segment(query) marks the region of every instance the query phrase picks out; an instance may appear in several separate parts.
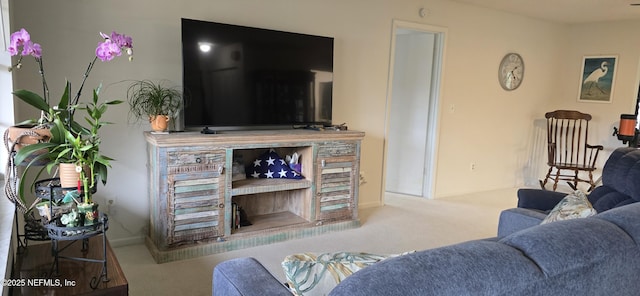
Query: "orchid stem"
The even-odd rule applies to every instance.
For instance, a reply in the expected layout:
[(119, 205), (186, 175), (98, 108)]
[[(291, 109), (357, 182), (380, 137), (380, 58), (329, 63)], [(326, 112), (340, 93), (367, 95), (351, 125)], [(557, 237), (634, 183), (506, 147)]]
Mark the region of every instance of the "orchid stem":
[[(43, 61), (42, 57), (38, 58), (35, 58), (39, 66), (39, 73), (41, 77), (43, 89), (43, 93), (44, 99), (47, 105), (49, 105), (49, 91), (48, 87), (44, 73)], [(45, 122), (49, 120), (51, 120), (51, 118), (46, 118), (45, 111), (43, 111), (45, 110), (41, 111), (40, 120), (39, 124), (43, 124)], [(22, 60), (22, 56), (21, 55), (20, 60)]]
[[(81, 95), (82, 90), (89, 75), (97, 59), (97, 55), (89, 64), (83, 76), (83, 79), (79, 89), (75, 97), (71, 103), (72, 105), (76, 105)], [(72, 115), (71, 113), (72, 116), (75, 110), (72, 110)]]

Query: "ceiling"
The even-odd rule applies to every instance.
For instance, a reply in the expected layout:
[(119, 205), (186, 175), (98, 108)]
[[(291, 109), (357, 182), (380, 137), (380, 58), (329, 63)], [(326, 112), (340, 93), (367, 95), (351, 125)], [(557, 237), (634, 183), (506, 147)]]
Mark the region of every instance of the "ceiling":
[(640, 6), (632, 6), (631, 4), (640, 4), (640, 0), (451, 0), (454, 1), (499, 10), (540, 19), (557, 22), (573, 24), (609, 21), (632, 20), (640, 20)]

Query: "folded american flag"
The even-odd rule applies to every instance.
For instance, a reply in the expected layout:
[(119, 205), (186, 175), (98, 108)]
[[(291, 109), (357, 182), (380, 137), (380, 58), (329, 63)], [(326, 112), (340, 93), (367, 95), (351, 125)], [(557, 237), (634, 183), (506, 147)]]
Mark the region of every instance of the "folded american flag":
[(246, 173), (248, 178), (273, 178), (302, 179), (303, 177), (300, 173), (294, 170), (276, 153), (274, 149), (271, 149), (264, 153), (253, 162), (246, 167)]

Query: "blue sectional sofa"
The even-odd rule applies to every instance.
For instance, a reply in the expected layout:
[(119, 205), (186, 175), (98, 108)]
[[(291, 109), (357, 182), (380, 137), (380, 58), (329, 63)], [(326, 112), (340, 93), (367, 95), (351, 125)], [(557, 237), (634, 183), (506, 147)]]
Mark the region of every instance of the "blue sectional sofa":
[[(639, 152), (622, 148), (615, 151), (607, 162), (603, 174), (613, 173), (618, 175), (603, 176), (603, 188), (597, 188), (590, 194), (589, 199), (595, 198), (594, 194), (601, 192), (602, 196), (593, 201), (595, 207), (603, 197), (621, 201), (603, 203), (597, 215), (587, 218), (562, 221), (539, 225), (544, 216), (544, 210), (532, 208), (519, 208), (504, 211), (514, 214), (500, 221), (501, 237), (471, 241), (434, 249), (425, 250), (384, 260), (361, 270), (348, 277), (329, 292), (331, 296), (412, 295), (493, 295), (639, 295), (640, 289), (640, 203), (633, 203), (640, 193), (639, 180), (640, 163), (631, 161), (635, 157), (640, 156)], [(240, 258), (223, 262), (215, 267), (213, 275), (213, 295), (219, 296), (252, 295), (291, 295), (287, 288), (253, 258)], [(549, 207), (554, 206), (551, 196), (561, 197), (567, 194), (535, 191)], [(521, 197), (521, 205), (538, 203)], [(536, 219), (531, 218), (530, 212), (539, 214)], [(504, 224), (517, 223), (517, 227), (508, 226)], [(617, 183), (621, 177), (626, 185)], [(630, 159), (620, 161), (624, 156)]]
[[(601, 213), (610, 209), (626, 205), (640, 201), (640, 149), (625, 147), (614, 150), (605, 163), (602, 174), (602, 184), (591, 191), (587, 197), (597, 212)], [(559, 192), (536, 189), (519, 189), (518, 194), (518, 207), (506, 210), (501, 213), (499, 220), (498, 237), (503, 237), (520, 230), (540, 224), (550, 210), (567, 194)]]

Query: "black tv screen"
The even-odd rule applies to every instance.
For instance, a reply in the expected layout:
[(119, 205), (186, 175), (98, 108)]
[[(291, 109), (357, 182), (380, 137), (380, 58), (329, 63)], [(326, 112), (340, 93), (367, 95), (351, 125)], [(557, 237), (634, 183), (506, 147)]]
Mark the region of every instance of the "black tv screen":
[(182, 18), (182, 25), (183, 85), (187, 99), (184, 112), (184, 122), (187, 127), (240, 127), (330, 125), (332, 117), (333, 51), (334, 38), (327, 37), (189, 19)]

